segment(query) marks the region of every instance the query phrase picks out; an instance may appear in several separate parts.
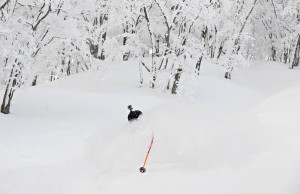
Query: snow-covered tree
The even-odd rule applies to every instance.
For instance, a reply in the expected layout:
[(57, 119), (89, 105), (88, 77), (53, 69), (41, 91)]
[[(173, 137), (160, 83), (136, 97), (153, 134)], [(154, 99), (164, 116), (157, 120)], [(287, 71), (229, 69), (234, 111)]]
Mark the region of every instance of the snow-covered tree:
[(231, 74), (234, 68), (239, 60), (240, 57), (242, 57), (240, 52), (242, 40), (242, 36), (245, 30), (245, 28), (254, 9), (257, 2), (257, 0), (255, 0), (249, 3), (250, 2), (247, 3), (243, 0), (235, 0), (232, 5), (234, 12), (234, 13), (232, 18), (235, 29), (234, 27), (233, 35), (229, 42), (230, 48), (228, 51), (227, 59), (225, 61), (225, 69), (226, 67), (225, 78), (227, 79), (231, 79)]
[(17, 2), (9, 2), (8, 0), (2, 9), (9, 10), (13, 9), (13, 11), (2, 12), (2, 20), (0, 23), (0, 38), (1, 42), (0, 49), (1, 54), (0, 57), (1, 64), (1, 68), (3, 68), (4, 78), (6, 78), (6, 87), (2, 102), (1, 109), (0, 111), (5, 114), (9, 114), (10, 112), (11, 102), (13, 98), (16, 88), (24, 84), (26, 81), (27, 74), (29, 73), (30, 67), (32, 63), (32, 59), (31, 55), (35, 45), (35, 41), (31, 33), (32, 29), (26, 18), (16, 13), (23, 9), (19, 6), (17, 6)]
[[(71, 65), (76, 57), (76, 66), (80, 65), (77, 63), (85, 63), (86, 59), (83, 59), (89, 57), (84, 48), (77, 44), (81, 39), (76, 23), (75, 16), (71, 18), (69, 14), (72, 9), (72, 4), (68, 2), (66, 7), (63, 6), (64, 1), (37, 1), (26, 2), (14, 1), (8, 1), (3, 5), (0, 25), (1, 25), (0, 37), (2, 43), (0, 48), (1, 52), (0, 60), (4, 75), (2, 76), (6, 81), (6, 88), (1, 107), (1, 112), (8, 114), (10, 110), (11, 101), (17, 87), (30, 84), (35, 85), (39, 76), (40, 76), (46, 65), (53, 65), (48, 70), (49, 78), (56, 67), (65, 66), (60, 69), (62, 73), (66, 72), (67, 74), (71, 74)], [(45, 78), (41, 78), (43, 81)]]
[(96, 67), (99, 61), (107, 60), (111, 61), (124, 60), (138, 58), (140, 62), (140, 82), (150, 87), (176, 94), (180, 85), (182, 75), (199, 75), (203, 59), (211, 58), (225, 68), (225, 77), (230, 79), (234, 68), (238, 65), (244, 64), (246, 59), (279, 61), (288, 64), (291, 69), (300, 65), (300, 2), (296, 0), (202, 0), (126, 0), (122, 1), (114, 0), (93, 0), (84, 2), (79, 0), (2, 0), (0, 4), (0, 84), (6, 85), (6, 91), (2, 101), (2, 112), (8, 113), (15, 89), (24, 85), (35, 85), (48, 80), (53, 80)]

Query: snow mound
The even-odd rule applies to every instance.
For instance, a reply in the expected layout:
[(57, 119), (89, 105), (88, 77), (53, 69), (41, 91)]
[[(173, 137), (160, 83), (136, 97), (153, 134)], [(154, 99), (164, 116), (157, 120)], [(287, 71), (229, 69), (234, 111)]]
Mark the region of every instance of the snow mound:
[(291, 129), (291, 128), (295, 129), (300, 125), (300, 121), (299, 117), (300, 113), (300, 86), (296, 87), (293, 87), (283, 91), (267, 99), (258, 106), (255, 110), (256, 114), (256, 118), (262, 123), (270, 127), (277, 128), (287, 129)]

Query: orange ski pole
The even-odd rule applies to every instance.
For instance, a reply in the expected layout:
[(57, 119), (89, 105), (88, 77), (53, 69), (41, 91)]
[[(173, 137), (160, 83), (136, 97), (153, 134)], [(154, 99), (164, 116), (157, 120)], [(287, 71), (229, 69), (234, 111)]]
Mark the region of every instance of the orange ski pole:
[(146, 170), (145, 166), (148, 159), (149, 154), (153, 144), (154, 138), (154, 136), (152, 136), (152, 139), (147, 153), (146, 157), (144, 161), (143, 167), (140, 167), (139, 171), (142, 173), (145, 173), (146, 171)]

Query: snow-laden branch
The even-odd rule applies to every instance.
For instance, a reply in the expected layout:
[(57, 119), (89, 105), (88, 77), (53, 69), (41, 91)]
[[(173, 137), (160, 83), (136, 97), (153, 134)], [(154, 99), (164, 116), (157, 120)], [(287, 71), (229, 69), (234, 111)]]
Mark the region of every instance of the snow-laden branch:
[(51, 9), (51, 5), (50, 3), (47, 11), (45, 15), (40, 18), (32, 28), (33, 31), (36, 31), (38, 26), (39, 26), (39, 25), (48, 15), (52, 10)]
[(8, 3), (12, 0), (7, 0), (0, 6), (0, 10), (4, 9), (5, 6), (9, 4)]

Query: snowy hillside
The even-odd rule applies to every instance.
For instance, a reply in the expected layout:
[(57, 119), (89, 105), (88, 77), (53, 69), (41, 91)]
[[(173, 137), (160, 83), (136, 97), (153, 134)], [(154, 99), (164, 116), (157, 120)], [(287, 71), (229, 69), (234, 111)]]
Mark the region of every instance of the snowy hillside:
[[(132, 194), (136, 193), (151, 194), (273, 194), (300, 194), (300, 119), (300, 74), (299, 69), (290, 70), (280, 63), (252, 61), (249, 69), (236, 69), (232, 80), (223, 79), (223, 70), (218, 66), (205, 62), (202, 67), (200, 76), (187, 79), (183, 77), (179, 87), (179, 96), (173, 96), (147, 88), (139, 88), (139, 67), (137, 61), (107, 64), (104, 69), (97, 71), (88, 71), (34, 87), (17, 90), (10, 115), (0, 115), (0, 194)], [(138, 122), (127, 123), (128, 104), (144, 112), (143, 116)], [(147, 172), (143, 175), (137, 170), (142, 166), (153, 134), (155, 138), (147, 165)], [(2, 96), (5, 88), (1, 87), (0, 96)]]

